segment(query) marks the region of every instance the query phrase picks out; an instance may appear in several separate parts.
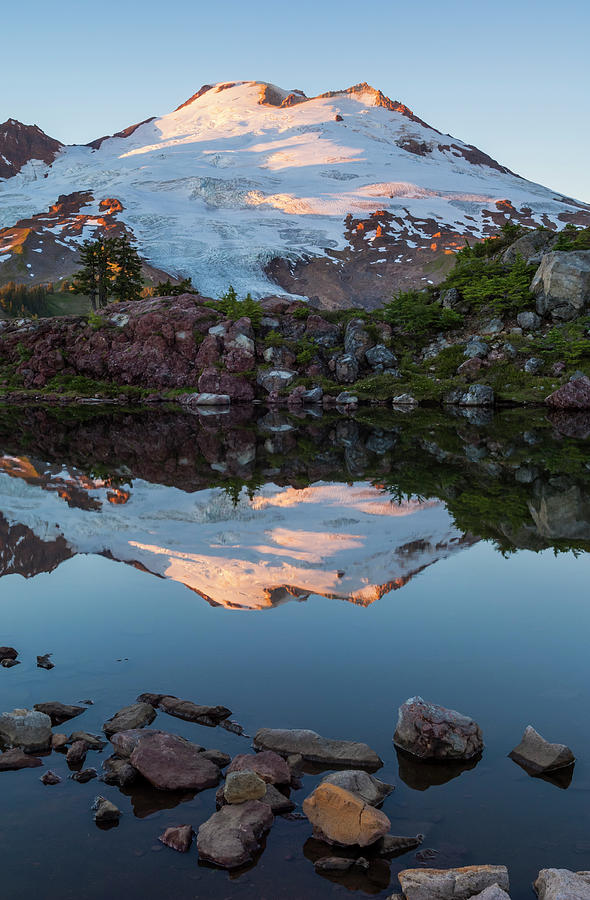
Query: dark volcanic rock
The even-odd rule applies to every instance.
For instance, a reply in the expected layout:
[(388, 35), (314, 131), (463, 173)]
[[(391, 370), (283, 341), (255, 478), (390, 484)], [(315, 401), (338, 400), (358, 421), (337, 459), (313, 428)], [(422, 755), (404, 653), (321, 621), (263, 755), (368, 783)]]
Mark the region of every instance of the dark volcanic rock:
[(159, 836), (159, 840), (165, 845), (179, 852), (188, 852), (192, 843), (193, 837), (193, 829), (191, 825), (181, 825), (167, 828), (162, 835)]
[(51, 720), (52, 726), (58, 726), (63, 723), (82, 714), (87, 708), (78, 706), (64, 704), (58, 701), (51, 701), (49, 702), (35, 704), (33, 708), (48, 715)]
[(471, 718), (453, 710), (425, 702), (421, 697), (412, 697), (400, 707), (398, 721), (393, 740), (396, 746), (420, 758), (446, 760), (468, 760), (479, 755), (484, 747), (480, 728)]
[(197, 846), (200, 858), (227, 869), (237, 868), (252, 860), (254, 855), (260, 846), (260, 840), (264, 833), (272, 826), (274, 818), (269, 806), (257, 800), (252, 800), (241, 804), (224, 806), (200, 826), (197, 837)]
[(161, 710), (171, 715), (184, 720), (209, 725), (212, 719), (215, 723), (222, 720), (226, 719), (231, 715), (231, 711), (225, 707), (221, 706), (214, 706), (200, 705), (188, 700), (184, 700), (171, 696), (165, 696), (160, 699), (158, 706)]
[(135, 703), (120, 710), (110, 719), (104, 723), (103, 728), (105, 734), (109, 737), (120, 731), (127, 731), (133, 729), (140, 729), (154, 721), (156, 717), (156, 712), (150, 704), (144, 703)]
[(203, 757), (200, 747), (178, 736), (164, 733), (147, 733), (140, 738), (130, 757), (130, 763), (155, 787), (162, 790), (201, 790), (218, 785), (220, 777), (220, 770), (214, 763)]
[(5, 771), (9, 771), (42, 766), (43, 764), (42, 760), (36, 757), (29, 755), (18, 749), (12, 749), (0, 754), (0, 772)]

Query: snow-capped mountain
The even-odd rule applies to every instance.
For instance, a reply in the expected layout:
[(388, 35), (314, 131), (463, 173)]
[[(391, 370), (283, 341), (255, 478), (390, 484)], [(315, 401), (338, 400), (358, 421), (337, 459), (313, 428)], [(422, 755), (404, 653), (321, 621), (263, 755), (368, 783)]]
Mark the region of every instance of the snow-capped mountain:
[(114, 487), (99, 478), (90, 478), (75, 469), (46, 464), (24, 457), (1, 455), (0, 464), (0, 574), (20, 574), (28, 577), (51, 570), (77, 553), (98, 554), (136, 566), (142, 571), (183, 583), (213, 605), (234, 609), (265, 609), (291, 599), (305, 600), (311, 593), (367, 605), (391, 591), (402, 587), (423, 569), (473, 544), (474, 539), (459, 532), (442, 502), (411, 500), (397, 504), (368, 482), (345, 484), (320, 482), (302, 489), (267, 484), (250, 499), (243, 491), (237, 504), (218, 487), (192, 493), (138, 479), (131, 485)]
[(5, 157), (0, 188), (0, 282), (11, 278), (32, 283), (67, 276), (76, 268), (76, 251), (81, 240), (103, 229), (122, 226), (134, 235), (147, 262), (177, 277), (190, 276), (202, 293), (217, 296), (232, 282), (239, 292), (260, 295), (287, 292), (317, 298), (323, 306), (341, 306), (354, 302), (375, 307), (397, 288), (435, 282), (444, 275), (449, 259), (466, 238), (477, 239), (494, 232), (507, 219), (559, 229), (569, 222), (590, 224), (590, 207), (519, 177), (476, 148), (430, 127), (404, 106), (365, 84), (311, 98), (256, 81), (205, 86), (174, 111), (82, 146), (63, 146), (49, 138), (16, 158), (0, 128), (0, 160)]

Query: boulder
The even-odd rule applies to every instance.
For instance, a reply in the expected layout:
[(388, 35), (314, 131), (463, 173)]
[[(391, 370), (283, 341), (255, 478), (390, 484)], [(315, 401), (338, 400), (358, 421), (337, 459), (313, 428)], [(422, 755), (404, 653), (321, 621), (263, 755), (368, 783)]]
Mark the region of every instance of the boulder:
[(249, 771), (240, 771), (227, 774), (224, 789), (224, 797), (227, 803), (233, 804), (240, 803), (250, 800), (259, 800), (263, 798), (266, 792), (266, 783), (257, 775), (253, 772)]
[(358, 405), (358, 397), (350, 392), (348, 391), (342, 391), (336, 396), (335, 401), (337, 406), (353, 407)]
[(544, 360), (540, 358), (532, 357), (525, 361), (523, 368), (527, 374), (538, 374), (543, 370), (544, 366)]
[(537, 297), (536, 308), (538, 315), (550, 315), (554, 320), (569, 321), (576, 318), (583, 313), (590, 303), (590, 250), (582, 251), (554, 251), (544, 255), (531, 283), (531, 292)]
[(171, 696), (165, 696), (160, 699), (158, 706), (161, 710), (175, 717), (188, 721), (207, 725), (214, 724), (224, 719), (228, 718), (231, 714), (231, 710), (223, 706), (216, 706), (200, 705), (188, 700), (184, 700)]
[(6, 659), (12, 660), (16, 660), (18, 653), (15, 648), (6, 646), (0, 646), (0, 661)]
[(34, 756), (28, 755), (19, 748), (16, 748), (0, 753), (0, 772), (5, 771), (12, 771), (27, 768), (38, 767), (43, 765), (42, 760)]
[(518, 326), (524, 330), (532, 331), (533, 330), (537, 330), (541, 324), (541, 318), (533, 311), (523, 311), (517, 315), (517, 320)]
[(312, 824), (315, 837), (329, 843), (348, 846), (355, 845), (363, 847), (372, 845), (389, 831), (391, 824), (387, 816), (367, 803), (359, 796), (336, 785), (323, 782), (304, 800), (302, 805), (303, 811)]
[(545, 399), (545, 403), (549, 406), (556, 409), (590, 409), (590, 379), (585, 376), (574, 381), (570, 381), (560, 387)]
[(323, 778), (322, 783), (330, 783), (357, 795), (367, 804), (377, 807), (381, 805), (386, 797), (394, 790), (394, 786), (379, 780), (363, 770), (345, 770), (328, 775)]
[(384, 836), (373, 846), (372, 851), (378, 856), (382, 858), (391, 858), (407, 852), (420, 846), (424, 839), (424, 835), (420, 834), (413, 836), (398, 836), (388, 834)]
[(318, 386), (305, 391), (301, 396), (303, 403), (307, 403), (312, 404), (321, 403), (323, 396), (323, 389)]
[(305, 729), (277, 729), (261, 728), (254, 737), (253, 744), (256, 750), (272, 750), (281, 755), (300, 754), (304, 761), (318, 763), (328, 767), (339, 766), (349, 766), (372, 770), (380, 768), (383, 764), (381, 759), (367, 744), (352, 741), (328, 739), (311, 730)]
[(54, 668), (54, 664), (49, 660), (52, 654), (48, 653), (49, 654), (39, 655), (37, 657), (37, 667), (45, 669), (50, 670)]
[(113, 755), (103, 762), (103, 768), (105, 772), (102, 779), (106, 784), (113, 785), (123, 789), (126, 788), (135, 782), (138, 776), (137, 770), (126, 760)]
[[(138, 729), (131, 729), (126, 731), (118, 732), (110, 737), (110, 741), (116, 754), (121, 758), (128, 759), (131, 755), (142, 737), (149, 734), (157, 734), (164, 735), (167, 733), (162, 731), (149, 729), (144, 730)], [(198, 748), (202, 750), (205, 748)]]
[(66, 759), (69, 766), (76, 766), (84, 764), (88, 749), (88, 746), (84, 740), (78, 740), (73, 743), (68, 750), (66, 755)]
[(257, 800), (251, 800), (241, 804), (224, 806), (199, 827), (197, 838), (197, 846), (200, 858), (226, 869), (237, 868), (251, 861), (260, 846), (260, 840), (264, 833), (272, 826), (274, 818), (269, 806)]
[(448, 869), (406, 869), (397, 874), (406, 900), (469, 900), (487, 888), (497, 886), (507, 892), (509, 888), (508, 872), (505, 866), (497, 865), (474, 865), (465, 867)]
[(367, 362), (374, 371), (382, 372), (384, 369), (396, 367), (398, 363), (396, 356), (383, 344), (378, 344), (365, 351), (365, 358)]
[(531, 774), (536, 775), (546, 774), (571, 765), (575, 762), (575, 757), (570, 748), (563, 744), (547, 742), (530, 724), (525, 730), (520, 742), (508, 756)]
[(392, 405), (395, 407), (414, 407), (418, 405), (418, 400), (412, 395), (408, 393), (404, 393), (397, 395), (392, 398)]
[(91, 780), (97, 777), (97, 772), (95, 768), (87, 768), (78, 772), (77, 772), (70, 776), (72, 780), (81, 783), (87, 783)]
[(97, 796), (94, 801), (92, 808), (94, 811), (94, 819), (97, 824), (102, 825), (109, 825), (117, 823), (121, 815), (120, 811), (113, 803), (102, 796)]
[(5, 657), (7, 658), (0, 659), (0, 666), (7, 668), (11, 668), (16, 666), (21, 663), (16, 659)]
[(457, 367), (457, 374), (470, 378), (475, 377), (483, 367), (484, 363), (480, 357), (475, 356), (467, 359)]
[(366, 329), (363, 319), (350, 319), (346, 326), (344, 338), (344, 348), (347, 355), (351, 355), (359, 364), (365, 356), (366, 352), (373, 346), (375, 342), (370, 336)]
[(193, 838), (193, 829), (191, 825), (170, 826), (159, 836), (158, 840), (166, 846), (179, 852), (186, 853), (190, 849)]
[(254, 387), (246, 377), (220, 370), (212, 365), (204, 369), (198, 380), (198, 388), (200, 393), (229, 395), (231, 402), (249, 402), (254, 399)]
[(60, 751), (64, 750), (67, 746), (69, 742), (67, 735), (60, 733), (53, 733), (51, 741), (51, 746), (52, 750), (56, 751)]
[(71, 734), (68, 739), (68, 743), (72, 743), (76, 741), (84, 741), (86, 744), (88, 749), (100, 751), (107, 745), (107, 742), (97, 736), (84, 731), (76, 731)]
[(590, 900), (590, 871), (584, 871), (576, 873), (566, 869), (548, 868), (540, 871), (533, 885), (539, 900)]
[(508, 893), (501, 888), (498, 884), (495, 884), (486, 888), (481, 892), (475, 895), (471, 900), (510, 900)]
[(120, 710), (112, 717), (104, 723), (103, 729), (108, 738), (117, 732), (135, 729), (140, 729), (150, 724), (156, 717), (156, 711), (150, 704), (144, 703), (135, 703)]
[(519, 256), (527, 262), (538, 255), (541, 251), (549, 247), (556, 237), (554, 233), (548, 230), (542, 231), (532, 229), (512, 243), (502, 254), (501, 259), (504, 264), (512, 265)]
[(476, 338), (472, 338), (467, 344), (464, 353), (464, 357), (471, 358), (478, 357), (483, 359), (488, 355), (489, 351), (488, 345), (484, 342)]
[(278, 392), (290, 385), (297, 375), (297, 371), (273, 368), (268, 370), (260, 370), (257, 375), (257, 383), (261, 386), (269, 393)]
[(291, 770), (284, 758), (275, 752), (269, 750), (254, 754), (238, 754), (231, 762), (227, 770), (227, 775), (237, 772), (248, 771), (253, 772), (265, 782), (272, 784), (289, 784), (291, 780)]
[(335, 374), (337, 382), (347, 384), (355, 382), (358, 378), (359, 368), (358, 362), (356, 358), (353, 354), (347, 353), (336, 358), (335, 363)]
[(34, 710), (18, 709), (10, 713), (3, 713), (0, 717), (0, 743), (8, 747), (19, 748), (27, 752), (34, 752), (48, 749), (51, 745), (51, 718), (44, 713)]
[(468, 407), (489, 406), (493, 406), (495, 399), (493, 390), (490, 385), (478, 384), (472, 384), (465, 390), (462, 388), (456, 388), (444, 397), (444, 404), (449, 405), (455, 405)]
[(222, 394), (201, 392), (184, 395), (180, 400), (181, 404), (189, 408), (201, 406), (228, 406), (232, 400), (228, 394)]
[(130, 757), (130, 763), (136, 769), (155, 787), (161, 790), (201, 790), (217, 785), (220, 778), (220, 770), (214, 763), (202, 756), (202, 748), (178, 736), (164, 733), (153, 732), (142, 735)]
[[(271, 809), (274, 815), (282, 815), (290, 813), (294, 810), (296, 805), (291, 799), (281, 792), (272, 784), (265, 784), (266, 790), (260, 801), (268, 805)], [(227, 800), (224, 793), (224, 789), (225, 785), (219, 787), (216, 793), (216, 805), (218, 809), (227, 804)]]
[(230, 756), (222, 751), (215, 749), (202, 750), (202, 756), (215, 764), (221, 769), (229, 765), (231, 758)]
[(426, 702), (420, 697), (409, 698), (400, 708), (397, 725), (393, 740), (395, 745), (401, 749), (423, 759), (454, 760), (468, 760), (479, 755), (484, 747), (481, 730), (474, 720), (454, 710)]
[(312, 314), (306, 320), (305, 334), (316, 344), (321, 347), (328, 348), (334, 347), (340, 343), (341, 328), (338, 324), (330, 323), (322, 317), (318, 315)]
[(50, 717), (52, 726), (58, 726), (67, 721), (80, 715), (86, 711), (86, 707), (82, 706), (67, 705), (57, 701), (35, 704), (33, 708), (38, 711), (44, 713)]

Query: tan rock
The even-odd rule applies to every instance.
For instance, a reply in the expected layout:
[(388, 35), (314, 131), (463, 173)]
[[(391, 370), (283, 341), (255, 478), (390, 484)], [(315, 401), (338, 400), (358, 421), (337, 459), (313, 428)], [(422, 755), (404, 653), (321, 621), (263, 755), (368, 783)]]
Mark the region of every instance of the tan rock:
[(449, 869), (406, 869), (397, 874), (406, 900), (468, 900), (486, 889), (495, 885), (507, 892), (509, 888), (508, 872), (504, 865), (474, 865)]
[(338, 844), (368, 846), (390, 831), (391, 822), (385, 814), (369, 805), (360, 797), (342, 788), (323, 781), (303, 803), (303, 811), (313, 825), (315, 836), (328, 842)]

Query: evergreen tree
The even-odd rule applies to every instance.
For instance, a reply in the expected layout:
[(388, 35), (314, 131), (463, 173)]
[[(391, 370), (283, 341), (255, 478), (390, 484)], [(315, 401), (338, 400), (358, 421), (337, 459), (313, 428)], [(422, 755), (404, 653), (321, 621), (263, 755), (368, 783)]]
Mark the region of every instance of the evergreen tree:
[(112, 284), (112, 293), (122, 302), (140, 299), (143, 283), (141, 271), (141, 262), (136, 249), (126, 237), (115, 239), (112, 257), (112, 269), (115, 274)]
[(77, 294), (85, 294), (89, 296), (93, 310), (97, 310), (98, 280), (98, 241), (95, 242), (87, 240), (82, 244), (80, 252), (80, 260), (82, 267), (74, 278), (72, 290)]

